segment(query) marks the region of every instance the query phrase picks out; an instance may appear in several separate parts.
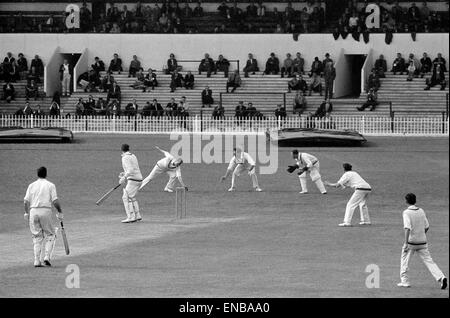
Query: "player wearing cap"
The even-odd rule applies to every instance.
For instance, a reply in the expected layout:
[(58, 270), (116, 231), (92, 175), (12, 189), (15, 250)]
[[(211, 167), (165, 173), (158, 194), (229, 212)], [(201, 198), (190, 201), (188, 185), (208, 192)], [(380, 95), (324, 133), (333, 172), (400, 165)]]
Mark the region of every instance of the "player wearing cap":
[[(32, 236), (34, 251), (34, 267), (51, 266), (50, 261), (54, 247), (56, 238), (55, 229), (52, 218), (52, 205), (58, 210), (57, 218), (61, 220), (63, 217), (62, 210), (57, 195), (55, 185), (47, 180), (47, 169), (41, 166), (37, 171), (38, 180), (30, 184), (27, 189), (24, 199), (24, 204), (25, 212), (24, 216), (25, 220), (29, 221), (29, 225)], [(42, 247), (44, 247), (44, 253), (42, 253)]]
[(429, 223), (425, 214), (424, 210), (416, 206), (416, 196), (412, 193), (408, 193), (405, 198), (408, 208), (402, 212), (405, 234), (404, 244), (402, 249), (400, 275), (401, 282), (397, 284), (400, 287), (410, 287), (409, 280), (407, 274), (409, 261), (412, 254), (417, 253), (433, 276), (440, 284), (442, 289), (446, 289), (447, 285), (447, 279), (440, 269), (432, 259), (428, 249), (426, 234), (429, 228)]
[(339, 224), (339, 226), (344, 227), (351, 226), (351, 222), (353, 214), (355, 209), (359, 206), (360, 210), (360, 225), (370, 225), (371, 223), (366, 202), (371, 191), (371, 186), (356, 172), (352, 170), (352, 166), (348, 163), (344, 163), (343, 166), (345, 172), (339, 180), (335, 183), (331, 183), (327, 181), (324, 182), (325, 185), (338, 188), (339, 187), (343, 188), (348, 187), (352, 188), (355, 190), (353, 194), (347, 204), (343, 223)]
[(259, 186), (257, 177), (255, 169), (255, 162), (253, 158), (246, 152), (239, 148), (233, 148), (233, 156), (230, 161), (225, 175), (220, 178), (222, 183), (230, 174), (232, 175), (231, 186), (228, 190), (230, 192), (235, 191), (235, 178), (245, 171), (248, 171), (248, 175), (251, 177), (254, 190), (261, 193), (262, 189)]
[(141, 221), (142, 217), (139, 210), (139, 205), (136, 196), (142, 181), (142, 174), (141, 174), (136, 156), (130, 152), (130, 148), (128, 144), (123, 144), (121, 148), (122, 152), (122, 166), (124, 171), (119, 175), (119, 183), (125, 185), (122, 198), (127, 218), (121, 221), (124, 223), (131, 223), (137, 221)]
[(142, 182), (140, 189), (142, 189), (146, 184), (152, 180), (157, 176), (162, 173), (166, 172), (169, 176), (169, 180), (167, 184), (164, 189), (164, 191), (169, 192), (173, 192), (174, 184), (177, 178), (180, 183), (185, 189), (187, 192), (188, 188), (184, 183), (181, 174), (181, 169), (180, 167), (183, 162), (182, 158), (176, 158), (168, 152), (159, 148), (160, 147), (156, 146), (157, 149), (163, 153), (165, 157), (159, 160), (155, 165), (151, 172)]
[(300, 182), (301, 188), (300, 194), (304, 194), (308, 193), (307, 184), (307, 175), (309, 175), (311, 179), (316, 185), (319, 190), (322, 194), (326, 194), (327, 192), (325, 187), (322, 181), (320, 173), (320, 164), (318, 159), (314, 156), (310, 154), (306, 153), (299, 153), (297, 149), (292, 151), (293, 158), (296, 162), (296, 165), (292, 166), (289, 166), (288, 171), (292, 173), (295, 169), (299, 168), (300, 170), (298, 174)]

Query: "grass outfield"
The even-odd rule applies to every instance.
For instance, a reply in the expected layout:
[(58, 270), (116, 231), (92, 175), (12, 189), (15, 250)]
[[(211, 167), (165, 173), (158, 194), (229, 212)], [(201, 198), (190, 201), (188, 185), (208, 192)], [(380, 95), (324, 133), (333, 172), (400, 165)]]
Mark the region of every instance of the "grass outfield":
[[(342, 297), (449, 297), (448, 291), (442, 291), (417, 256), (410, 263), (411, 289), (398, 289), (400, 255), (403, 237), (401, 213), (405, 207), (403, 196), (408, 192), (416, 193), (419, 205), (426, 210), (431, 226), (428, 236), (432, 256), (445, 274), (449, 276), (449, 151), (448, 138), (393, 138), (369, 137), (369, 145), (361, 148), (301, 148), (319, 157), (323, 178), (335, 182), (342, 174), (342, 162), (350, 162), (374, 188), (368, 204), (373, 226), (366, 227), (339, 228), (351, 190), (330, 189), (326, 197), (320, 194), (314, 184), (308, 179), (310, 194), (300, 196), (297, 174), (290, 175), (284, 170), (290, 162), (290, 148), (279, 148), (279, 168), (276, 174), (258, 176), (263, 193), (250, 192), (251, 182), (247, 174), (237, 179), (237, 192), (227, 193), (230, 179), (223, 184), (217, 182), (226, 169), (226, 164), (187, 164), (182, 167), (183, 180), (189, 185), (187, 220), (174, 221), (175, 196), (162, 191), (167, 179), (166, 174), (142, 190), (138, 197), (144, 222), (125, 225), (119, 222), (125, 217), (119, 189), (99, 208), (93, 203), (117, 181), (117, 175), (121, 171), (120, 144), (128, 142), (138, 157), (143, 174), (147, 175), (161, 155), (153, 146), (169, 149), (174, 142), (166, 136), (134, 135), (97, 135), (77, 134), (75, 144), (0, 144), (0, 163), (2, 178), (0, 185), (0, 297)], [(28, 184), (34, 181), (37, 167), (43, 165), (49, 169), (48, 179), (56, 184), (65, 215), (65, 224), (72, 253), (65, 257), (60, 237), (57, 241), (52, 268), (33, 268), (33, 252), (29, 230), (23, 218), (22, 200)], [(380, 267), (380, 289), (366, 289), (366, 267), (370, 263)], [(80, 289), (66, 289), (66, 267), (74, 263), (80, 268)], [(356, 211), (352, 222), (357, 225), (360, 211)]]

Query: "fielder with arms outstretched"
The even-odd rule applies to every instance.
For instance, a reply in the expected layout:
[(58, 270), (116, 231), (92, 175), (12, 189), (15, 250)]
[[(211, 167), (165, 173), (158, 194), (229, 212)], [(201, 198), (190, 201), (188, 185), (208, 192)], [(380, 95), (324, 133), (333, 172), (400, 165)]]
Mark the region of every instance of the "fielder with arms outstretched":
[[(63, 217), (62, 210), (57, 195), (55, 185), (47, 180), (47, 169), (41, 166), (37, 171), (38, 180), (32, 183), (28, 186), (24, 200), (24, 204), (25, 212), (24, 216), (25, 220), (29, 221), (29, 225), (32, 236), (34, 251), (34, 267), (51, 266), (50, 260), (53, 252), (56, 238), (55, 228), (53, 224), (52, 215), (52, 206), (54, 206), (58, 212), (57, 217), (60, 221)], [(42, 253), (42, 247), (44, 247), (44, 253)]]
[(247, 171), (252, 180), (253, 188), (258, 192), (262, 191), (258, 183), (255, 166), (256, 165), (254, 159), (246, 152), (241, 149), (237, 148), (233, 148), (233, 156), (231, 159), (225, 175), (221, 177), (222, 183), (230, 174), (232, 175), (231, 186), (228, 190), (230, 192), (235, 191), (235, 180), (236, 176), (240, 176), (241, 172)]
[(138, 161), (135, 155), (130, 152), (130, 148), (128, 144), (123, 144), (121, 148), (122, 152), (122, 163), (123, 171), (119, 175), (119, 183), (125, 185), (122, 198), (127, 217), (127, 218), (121, 221), (123, 223), (131, 223), (137, 221), (141, 221), (142, 217), (139, 210), (139, 205), (136, 196), (141, 185), (142, 179), (142, 175), (139, 168)]
[(304, 194), (308, 193), (307, 184), (307, 175), (309, 175), (311, 179), (316, 185), (319, 190), (322, 194), (326, 194), (327, 192), (325, 187), (321, 179), (320, 171), (320, 167), (319, 160), (314, 156), (310, 154), (306, 153), (299, 153), (297, 149), (292, 151), (293, 158), (296, 162), (296, 165), (288, 167), (288, 172), (292, 173), (295, 169), (299, 168), (300, 170), (298, 174), (300, 182), (301, 188), (300, 194)]
[(152, 180), (157, 176), (162, 173), (166, 172), (169, 176), (169, 180), (167, 184), (164, 189), (164, 191), (169, 192), (173, 192), (175, 180), (178, 179), (180, 183), (185, 189), (187, 192), (188, 188), (184, 183), (181, 174), (181, 169), (180, 167), (183, 162), (182, 158), (176, 158), (168, 152), (156, 146), (157, 149), (163, 153), (165, 157), (159, 160), (155, 165), (151, 172), (143, 181), (140, 187), (141, 190), (146, 184)]

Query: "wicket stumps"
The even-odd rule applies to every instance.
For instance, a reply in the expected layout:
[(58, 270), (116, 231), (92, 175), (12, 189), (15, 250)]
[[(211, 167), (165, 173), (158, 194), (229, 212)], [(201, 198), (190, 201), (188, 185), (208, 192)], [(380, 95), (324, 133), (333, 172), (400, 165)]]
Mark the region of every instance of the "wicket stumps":
[(175, 202), (176, 214), (176, 219), (179, 219), (186, 218), (186, 213), (187, 209), (186, 202), (186, 189), (183, 187), (177, 187), (175, 190), (176, 204)]

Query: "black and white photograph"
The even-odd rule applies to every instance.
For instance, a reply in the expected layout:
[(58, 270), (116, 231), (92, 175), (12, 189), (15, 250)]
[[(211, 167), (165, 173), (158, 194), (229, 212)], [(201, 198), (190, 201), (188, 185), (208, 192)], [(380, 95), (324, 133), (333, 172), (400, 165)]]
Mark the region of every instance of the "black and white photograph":
[(1, 0), (0, 13), (0, 299), (33, 298), (121, 298), (165, 301), (165, 313), (206, 317), (259, 314), (288, 317), (279, 313), (281, 300), (287, 300), (284, 310), (295, 310), (295, 301), (318, 299), (374, 299), (449, 298), (449, 1), (285, 0), (122, 0), (118, 1), (24, 0)]

